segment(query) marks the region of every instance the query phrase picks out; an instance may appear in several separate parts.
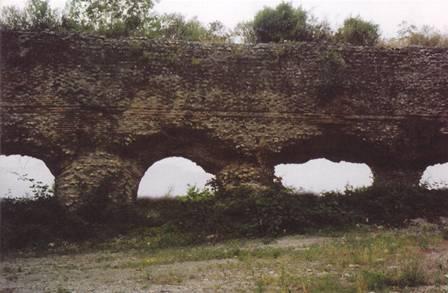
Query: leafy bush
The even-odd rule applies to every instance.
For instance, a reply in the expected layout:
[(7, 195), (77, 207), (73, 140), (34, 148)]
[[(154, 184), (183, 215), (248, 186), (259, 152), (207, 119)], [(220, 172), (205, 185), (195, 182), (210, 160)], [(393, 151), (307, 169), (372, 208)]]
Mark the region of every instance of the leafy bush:
[(354, 213), (360, 221), (362, 217), (372, 224), (378, 224), (395, 226), (402, 225), (406, 220), (418, 218), (422, 217), (431, 220), (435, 220), (439, 217), (448, 214), (445, 212), (448, 207), (448, 190), (429, 190), (419, 187), (411, 187), (399, 184), (398, 185), (388, 184), (390, 185), (377, 186), (357, 191), (350, 191), (344, 196), (348, 205), (346, 208), (354, 211)]
[(257, 13), (254, 19), (253, 25), (257, 41), (262, 43), (271, 42), (280, 42), (286, 40), (305, 40), (309, 38), (309, 33), (307, 27), (307, 12), (300, 7), (296, 9), (290, 3), (280, 3), (275, 9), (269, 8), (265, 8)]
[(200, 189), (195, 186), (189, 186), (187, 190), (187, 191), (186, 195), (179, 198), (180, 201), (184, 201), (185, 202), (190, 201), (194, 202), (203, 201), (210, 199), (214, 196), (214, 192), (207, 188), (202, 189)]
[(406, 225), (409, 219), (424, 218), (433, 221), (442, 216), (448, 216), (448, 190), (429, 190), (398, 185), (396, 186), (378, 186), (357, 190), (348, 190), (345, 194), (329, 193), (322, 196), (295, 193), (281, 188), (259, 191), (248, 188), (238, 188), (225, 192), (213, 192), (192, 187), (185, 198), (140, 199), (134, 205), (113, 206), (104, 204), (101, 200), (86, 206), (75, 214), (66, 211), (54, 197), (48, 197), (29, 199), (3, 199), (2, 204), (2, 234), (5, 248), (42, 247), (48, 242), (65, 241), (77, 241), (105, 239), (134, 231), (146, 231), (146, 229), (169, 229), (181, 232), (186, 235), (194, 235), (195, 241), (203, 241), (212, 235), (214, 240), (232, 237), (266, 237), (289, 233), (300, 233), (321, 229), (342, 229), (359, 223), (392, 226)]
[(343, 26), (339, 28), (336, 34), (336, 39), (343, 42), (348, 43), (355, 45), (367, 46), (371, 46), (375, 45), (378, 41), (380, 35), (379, 32), (379, 26), (371, 22), (363, 20), (359, 17), (350, 17), (345, 20)]
[(292, 41), (304, 41), (320, 39), (328, 37), (330, 34), (329, 26), (325, 23), (321, 23), (311, 16), (307, 11), (300, 7), (294, 8), (290, 3), (282, 2), (275, 9), (267, 7), (258, 12), (252, 22), (242, 24), (245, 33), (243, 34), (248, 40), (252, 39), (251, 32), (248, 28), (249, 25), (253, 25), (253, 33), (257, 43)]

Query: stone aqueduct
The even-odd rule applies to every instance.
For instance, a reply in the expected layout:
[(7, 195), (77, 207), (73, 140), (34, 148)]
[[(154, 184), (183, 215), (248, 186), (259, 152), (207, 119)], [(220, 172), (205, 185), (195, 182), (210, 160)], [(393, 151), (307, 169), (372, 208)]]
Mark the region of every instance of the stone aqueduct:
[(281, 163), (300, 163), (316, 158), (366, 163), (371, 167), (377, 184), (387, 181), (400, 181), (416, 185), (425, 166), (448, 161), (448, 49), (415, 47), (400, 49), (390, 49), (309, 43), (261, 44), (253, 46), (231, 44), (205, 44), (137, 39), (112, 39), (74, 34), (15, 32), (1, 32), (1, 153), (28, 155), (43, 159), (56, 178), (56, 192), (66, 205), (75, 206), (87, 198), (101, 194), (118, 201), (128, 201), (136, 198), (139, 181), (148, 167), (158, 160), (171, 156), (182, 156), (195, 161), (208, 172), (216, 174), (217, 180), (225, 189), (240, 185), (269, 186), (274, 181), (274, 166)]

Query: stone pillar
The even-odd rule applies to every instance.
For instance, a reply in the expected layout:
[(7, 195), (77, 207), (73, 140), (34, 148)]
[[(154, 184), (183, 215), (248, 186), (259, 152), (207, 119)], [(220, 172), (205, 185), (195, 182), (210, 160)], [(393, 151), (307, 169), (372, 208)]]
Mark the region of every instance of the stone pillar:
[(225, 189), (229, 189), (237, 187), (244, 186), (254, 188), (268, 188), (273, 186), (275, 177), (274, 174), (274, 168), (270, 168), (268, 167), (250, 163), (232, 163), (223, 168), (216, 176), (217, 181), (219, 186), (223, 187)]
[(421, 178), (423, 174), (423, 170), (415, 169), (409, 169), (387, 168), (382, 167), (380, 168), (372, 168), (372, 172), (374, 176), (374, 180), (373, 185), (376, 186), (382, 186), (390, 184), (400, 184), (417, 187), (419, 185)]
[(112, 203), (116, 204), (133, 202), (137, 196), (138, 185), (145, 171), (137, 165), (130, 161), (122, 159), (118, 156), (103, 152), (96, 152), (82, 156), (75, 160), (65, 165), (62, 172), (56, 179), (56, 195), (67, 208), (75, 210), (85, 204), (91, 204), (94, 200), (99, 200), (99, 203)]

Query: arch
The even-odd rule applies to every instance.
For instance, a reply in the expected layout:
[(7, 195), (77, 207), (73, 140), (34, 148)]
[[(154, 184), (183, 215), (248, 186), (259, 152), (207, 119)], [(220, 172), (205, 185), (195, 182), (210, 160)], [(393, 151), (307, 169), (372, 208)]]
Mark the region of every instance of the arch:
[(47, 185), (50, 186), (54, 186), (55, 181), (55, 177), (46, 163), (42, 160), (34, 157), (23, 155), (0, 155), (0, 182), (2, 183), (0, 186), (0, 197), (30, 197), (33, 195), (33, 191), (30, 186), (34, 183), (38, 183), (39, 186)]
[(330, 191), (344, 192), (347, 187), (357, 188), (371, 186), (373, 182), (373, 175), (371, 170), (368, 165), (364, 164), (345, 162), (346, 161), (335, 162), (321, 158), (310, 160), (303, 164), (280, 164), (275, 167), (275, 175), (281, 178), (284, 186), (310, 192), (318, 193)]
[(236, 149), (235, 145), (221, 139), (214, 131), (197, 130), (184, 127), (170, 127), (166, 125), (155, 134), (135, 136), (130, 144), (126, 146), (127, 150), (124, 155), (143, 163), (143, 168), (149, 168), (152, 164), (165, 158), (174, 157), (182, 157), (198, 163), (206, 172), (212, 173), (216, 173), (226, 165), (228, 161), (232, 161), (239, 160), (241, 156)]
[(377, 162), (388, 162), (393, 158), (401, 161), (400, 157), (395, 157), (392, 151), (385, 146), (370, 140), (370, 138), (359, 136), (352, 134), (347, 134), (336, 129), (324, 127), (320, 130), (322, 133), (314, 137), (291, 140), (283, 144), (281, 151), (277, 153), (273, 153), (271, 157), (272, 165), (285, 164), (304, 164), (311, 160), (324, 158), (330, 161), (335, 162), (345, 161), (346, 162), (366, 164), (370, 167)]
[(435, 164), (427, 167), (422, 176), (420, 183), (429, 189), (448, 189), (448, 161), (447, 163)]
[(207, 172), (200, 166), (187, 158), (178, 156), (174, 156), (165, 158), (156, 162), (149, 167), (140, 181), (138, 191), (138, 197), (160, 197), (168, 195), (173, 196), (182, 195), (186, 193), (188, 186), (196, 186), (200, 188), (204, 188), (207, 182), (211, 179), (215, 178), (215, 176)]

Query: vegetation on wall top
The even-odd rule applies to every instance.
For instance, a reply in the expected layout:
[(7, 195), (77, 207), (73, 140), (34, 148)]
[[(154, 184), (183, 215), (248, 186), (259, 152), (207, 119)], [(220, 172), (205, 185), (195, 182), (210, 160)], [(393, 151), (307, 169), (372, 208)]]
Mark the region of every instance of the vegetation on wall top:
[(294, 8), (290, 3), (283, 2), (274, 9), (269, 7), (263, 9), (257, 13), (252, 23), (256, 41), (260, 43), (291, 41), (305, 41), (318, 39), (319, 36), (329, 35), (329, 25), (313, 23), (311, 15), (301, 7)]
[(326, 41), (348, 43), (353, 45), (372, 46), (378, 44), (385, 46), (400, 47), (414, 45), (436, 47), (448, 47), (448, 36), (429, 26), (418, 27), (406, 23), (402, 24), (397, 37), (387, 40), (381, 40), (379, 25), (356, 16), (347, 18), (341, 27), (333, 31), (327, 22), (318, 20), (312, 13), (301, 7), (294, 7), (291, 3), (283, 2), (273, 8), (265, 7), (256, 14), (253, 19), (239, 23), (233, 30), (227, 28), (218, 20), (205, 25), (196, 18), (187, 19), (179, 13), (158, 15), (153, 9), (155, 0), (122, 1), (118, 0), (68, 0), (65, 11), (56, 10), (49, 5), (49, 0), (29, 0), (23, 10), (13, 6), (5, 7), (1, 10), (0, 28), (8, 30), (21, 30), (40, 31), (44, 30), (59, 31), (72, 31), (94, 33), (114, 37), (134, 36), (208, 42), (233, 42), (256, 43), (296, 41)]
[(380, 36), (379, 31), (379, 26), (371, 22), (363, 20), (359, 17), (350, 17), (345, 20), (343, 26), (339, 28), (335, 36), (337, 40), (355, 45), (371, 46), (376, 44), (378, 41)]

